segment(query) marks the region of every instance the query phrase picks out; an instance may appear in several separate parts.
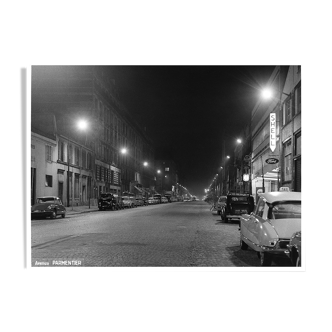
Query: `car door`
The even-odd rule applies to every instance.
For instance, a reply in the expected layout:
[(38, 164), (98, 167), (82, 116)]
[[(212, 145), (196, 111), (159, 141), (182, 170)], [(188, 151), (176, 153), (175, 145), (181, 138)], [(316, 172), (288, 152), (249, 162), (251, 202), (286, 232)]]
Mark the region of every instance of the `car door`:
[(266, 201), (261, 197), (258, 202), (256, 208), (252, 214), (250, 216), (247, 223), (247, 235), (246, 237), (253, 243), (257, 245), (260, 241), (261, 225), (264, 212), (266, 208)]

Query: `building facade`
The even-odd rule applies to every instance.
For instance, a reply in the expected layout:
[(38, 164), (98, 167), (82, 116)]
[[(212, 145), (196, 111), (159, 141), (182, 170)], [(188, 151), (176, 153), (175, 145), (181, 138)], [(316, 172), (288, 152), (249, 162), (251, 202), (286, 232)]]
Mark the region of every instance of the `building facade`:
[[(258, 193), (270, 191), (277, 191), (282, 187), (287, 187), (292, 191), (301, 191), (301, 66), (276, 66), (267, 83), (267, 87), (272, 91), (272, 98), (267, 100), (261, 99), (257, 102), (251, 113), (251, 119), (249, 127), (249, 134), (243, 134), (246, 138), (244, 144), (237, 146), (234, 152), (236, 172), (235, 179), (230, 181), (230, 188), (239, 192), (251, 192), (257, 200)], [(249, 175), (249, 182), (244, 181)]]
[[(108, 67), (92, 66), (32, 66), (32, 132), (43, 132), (46, 136), (50, 132), (54, 134), (58, 151), (59, 179), (63, 179), (66, 188), (74, 183), (72, 191), (73, 201), (84, 205), (88, 200), (93, 205), (101, 192), (110, 191), (119, 194), (132, 188), (132, 184), (142, 184), (144, 152), (149, 150), (148, 157), (153, 159), (153, 148), (149, 139), (144, 131), (138, 126), (124, 106), (119, 100), (119, 96), (114, 80), (109, 79), (111, 74)], [(83, 130), (78, 128), (78, 123), (82, 120), (86, 121), (87, 127)], [(48, 125), (47, 118), (55, 118), (53, 127)], [(68, 154), (70, 168), (73, 167), (76, 171), (66, 170)], [(80, 187), (81, 191), (76, 189), (76, 184)], [(125, 148), (127, 153), (120, 153)], [(150, 174), (144, 176), (149, 179)], [(68, 196), (64, 201), (68, 201)]]

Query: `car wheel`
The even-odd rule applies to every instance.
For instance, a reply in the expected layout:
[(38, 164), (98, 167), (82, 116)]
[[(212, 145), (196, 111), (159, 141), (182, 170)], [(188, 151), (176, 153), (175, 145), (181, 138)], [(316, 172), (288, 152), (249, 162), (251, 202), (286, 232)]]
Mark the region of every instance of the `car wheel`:
[(271, 264), (271, 257), (268, 253), (264, 252), (260, 252), (259, 254), (261, 265), (262, 266), (270, 266)]
[(53, 210), (52, 212), (51, 219), (55, 219), (57, 215), (56, 210)]
[(62, 218), (65, 218), (65, 213), (63, 213), (62, 216)]
[(248, 245), (240, 238), (240, 248), (243, 250), (247, 250), (248, 249)]
[(301, 267), (301, 260), (299, 256), (298, 256), (296, 260), (295, 266), (297, 267)]

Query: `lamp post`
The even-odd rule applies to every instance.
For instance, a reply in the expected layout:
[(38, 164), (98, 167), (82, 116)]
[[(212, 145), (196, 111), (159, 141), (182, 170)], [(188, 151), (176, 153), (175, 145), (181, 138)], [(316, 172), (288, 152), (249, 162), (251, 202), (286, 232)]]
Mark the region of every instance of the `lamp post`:
[[(70, 205), (69, 192), (70, 166), (70, 153), (70, 145), (69, 138), (67, 138), (67, 206), (69, 207)], [(88, 123), (86, 120), (82, 119), (77, 122), (77, 129), (85, 131), (88, 127)], [(72, 209), (73, 207), (73, 196), (72, 198)], [(85, 143), (86, 145), (87, 137), (87, 136), (86, 135)], [(74, 195), (73, 189), (72, 191), (72, 195)], [(73, 178), (70, 180), (73, 181)]]
[[(127, 153), (127, 147), (126, 149), (125, 147), (120, 150), (120, 151), (122, 155), (122, 163), (121, 172), (123, 175), (123, 180), (124, 178), (123, 169), (124, 163), (125, 165), (124, 161), (124, 157)], [(122, 188), (122, 192), (125, 191), (125, 188)], [(124, 181), (125, 185), (126, 187), (126, 181)]]

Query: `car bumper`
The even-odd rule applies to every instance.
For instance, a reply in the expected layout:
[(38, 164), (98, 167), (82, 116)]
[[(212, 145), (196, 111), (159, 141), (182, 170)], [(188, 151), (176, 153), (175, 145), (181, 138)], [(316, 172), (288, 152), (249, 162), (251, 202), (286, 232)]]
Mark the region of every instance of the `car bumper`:
[(38, 218), (44, 218), (51, 217), (53, 212), (51, 211), (41, 211), (37, 212), (31, 212), (31, 219)]
[(240, 219), (242, 215), (227, 215), (225, 216), (229, 219), (235, 219), (240, 220)]

